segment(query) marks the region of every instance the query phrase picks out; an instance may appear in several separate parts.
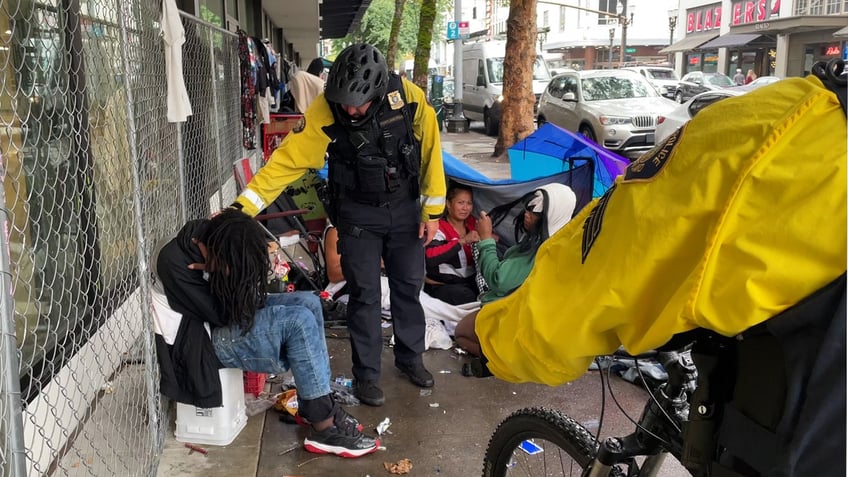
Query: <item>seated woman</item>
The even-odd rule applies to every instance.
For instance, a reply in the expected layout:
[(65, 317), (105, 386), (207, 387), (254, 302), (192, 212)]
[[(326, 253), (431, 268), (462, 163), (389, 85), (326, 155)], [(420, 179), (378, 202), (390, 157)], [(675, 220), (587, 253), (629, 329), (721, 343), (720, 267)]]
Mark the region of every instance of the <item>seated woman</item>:
[(475, 269), (472, 257), (471, 244), (480, 240), (476, 229), (476, 220), (471, 214), (473, 207), (472, 191), (469, 187), (452, 182), (447, 190), (445, 215), (439, 220), (439, 228), (433, 239), (426, 248), (426, 273), (424, 291), (431, 296), (453, 305), (475, 302), (479, 293), (474, 279)]
[[(552, 183), (535, 190), (523, 198), (524, 213), (517, 216), (515, 222), (516, 244), (507, 249), (502, 259), (498, 257), (493, 232), (493, 219), (483, 212), (477, 223), (477, 231), (480, 237), (477, 266), (489, 289), (480, 297), (483, 305), (508, 295), (522, 284), (532, 269), (538, 248), (546, 239), (553, 235), (571, 220), (576, 204), (576, 196), (570, 188), (562, 184)], [(475, 356), (480, 356), (480, 344), (473, 327), (478, 312), (474, 312), (462, 319), (456, 327), (455, 338), (458, 345)], [(494, 221), (499, 222), (508, 210), (493, 211)]]

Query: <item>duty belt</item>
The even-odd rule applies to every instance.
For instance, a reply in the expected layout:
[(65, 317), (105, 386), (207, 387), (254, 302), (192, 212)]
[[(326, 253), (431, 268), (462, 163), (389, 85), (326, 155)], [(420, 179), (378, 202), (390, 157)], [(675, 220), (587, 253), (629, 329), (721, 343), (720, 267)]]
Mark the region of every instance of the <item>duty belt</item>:
[(393, 192), (386, 192), (374, 194), (364, 194), (351, 190), (347, 190), (340, 194), (340, 201), (349, 200), (359, 204), (375, 207), (385, 207), (393, 202), (401, 200), (411, 199), (409, 186), (403, 186)]

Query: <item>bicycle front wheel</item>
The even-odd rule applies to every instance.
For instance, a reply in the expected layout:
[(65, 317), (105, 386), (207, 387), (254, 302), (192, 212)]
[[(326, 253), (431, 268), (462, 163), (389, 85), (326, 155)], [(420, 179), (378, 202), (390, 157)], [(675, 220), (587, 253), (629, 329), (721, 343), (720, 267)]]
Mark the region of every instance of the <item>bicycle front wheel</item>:
[(527, 408), (515, 412), (507, 418), (497, 427), (490, 440), (484, 459), (483, 477), (530, 476), (580, 476), (593, 461), (598, 447), (595, 439), (587, 429), (573, 419), (555, 410), (540, 408)]

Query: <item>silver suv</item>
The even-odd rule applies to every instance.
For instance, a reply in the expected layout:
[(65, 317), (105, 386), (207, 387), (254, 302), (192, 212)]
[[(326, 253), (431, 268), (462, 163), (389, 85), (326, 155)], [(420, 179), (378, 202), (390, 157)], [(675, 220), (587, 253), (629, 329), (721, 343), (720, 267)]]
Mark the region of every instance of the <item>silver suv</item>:
[(608, 149), (633, 159), (653, 147), (657, 116), (666, 115), (676, 107), (674, 102), (661, 96), (647, 80), (637, 73), (625, 70), (589, 70), (562, 73), (553, 78), (540, 98), (537, 119), (539, 125), (549, 122), (571, 131), (579, 133)]

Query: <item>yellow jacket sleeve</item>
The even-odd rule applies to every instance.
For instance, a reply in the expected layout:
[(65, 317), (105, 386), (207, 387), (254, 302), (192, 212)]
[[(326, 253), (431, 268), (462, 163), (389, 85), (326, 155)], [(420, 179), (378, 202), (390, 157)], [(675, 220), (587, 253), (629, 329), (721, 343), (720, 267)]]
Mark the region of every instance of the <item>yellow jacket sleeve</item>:
[(630, 165), (606, 196), (592, 203), (539, 249), (532, 273), (513, 295), (483, 307), (476, 321), (476, 330), (490, 370), (498, 377), (513, 382), (529, 381), (555, 385), (580, 377), (595, 355), (610, 353), (623, 344), (630, 353), (638, 353), (664, 344), (675, 334), (701, 326), (730, 337), (772, 317), (838, 277), (846, 268), (846, 118), (835, 96), (813, 76), (786, 80), (707, 107), (680, 131)]
[(312, 103), (305, 113), (301, 122), (284, 139), (280, 145), (272, 154), (268, 161), (257, 173), (235, 201), (240, 204), (244, 212), (252, 216), (256, 215), (274, 201), (287, 186), (299, 178), (310, 169), (319, 169), (324, 166), (326, 150), (330, 140), (322, 128), (334, 122), (331, 110), (322, 92)]
[(421, 173), (420, 180), (423, 221), (437, 220), (441, 217), (445, 203), (446, 187), (438, 122), (434, 109), (427, 101), (423, 90), (408, 80), (403, 79), (404, 93), (409, 103), (418, 103), (413, 120), (413, 132), (421, 147)]

